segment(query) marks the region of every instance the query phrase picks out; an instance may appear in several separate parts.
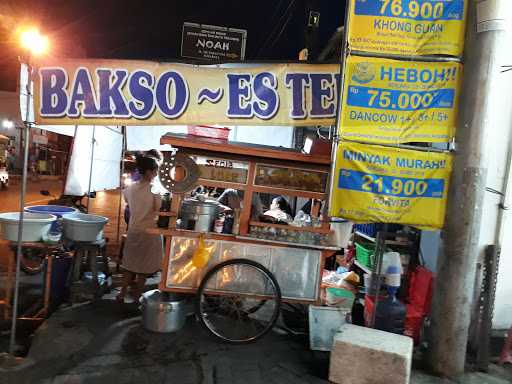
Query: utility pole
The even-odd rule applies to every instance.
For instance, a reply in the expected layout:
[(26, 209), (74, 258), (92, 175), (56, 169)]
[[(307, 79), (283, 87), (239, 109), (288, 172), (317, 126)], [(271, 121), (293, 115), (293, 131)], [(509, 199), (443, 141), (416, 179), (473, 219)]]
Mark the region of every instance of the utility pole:
[(511, 48), (505, 45), (505, 23), (496, 22), (496, 16), (508, 0), (489, 0), (485, 1), (469, 0), (468, 8), (464, 63), (464, 76), (459, 107), (459, 117), (456, 138), (456, 151), (449, 193), (445, 229), (443, 233), (443, 250), (438, 261), (436, 282), (432, 307), (432, 315), (427, 362), (433, 372), (444, 376), (453, 377), (464, 373), (468, 335), (471, 318), (478, 258), (482, 250), (479, 246), (479, 238), (481, 227), (482, 208), (486, 184), (488, 151), (486, 144), (488, 133), (493, 127), (491, 116), (493, 98), (497, 97), (492, 86), (500, 69), (497, 60), (499, 50)]

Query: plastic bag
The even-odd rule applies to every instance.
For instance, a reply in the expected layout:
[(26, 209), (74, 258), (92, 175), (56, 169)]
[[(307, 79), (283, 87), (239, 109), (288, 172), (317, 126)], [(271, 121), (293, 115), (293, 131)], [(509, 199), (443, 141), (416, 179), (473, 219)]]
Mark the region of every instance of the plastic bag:
[(203, 236), (199, 238), (199, 243), (197, 248), (194, 252), (192, 258), (192, 264), (197, 268), (202, 268), (207, 265), (210, 259), (213, 246), (209, 247), (206, 247)]

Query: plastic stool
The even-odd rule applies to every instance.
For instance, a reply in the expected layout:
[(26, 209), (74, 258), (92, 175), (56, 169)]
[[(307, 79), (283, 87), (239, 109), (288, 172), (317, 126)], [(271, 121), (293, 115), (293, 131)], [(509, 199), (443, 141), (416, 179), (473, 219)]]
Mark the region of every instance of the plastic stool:
[(75, 282), (81, 279), (82, 275), (82, 264), (85, 263), (92, 274), (93, 283), (98, 291), (100, 287), (98, 279), (98, 273), (97, 256), (101, 254), (102, 258), (104, 271), (106, 278), (110, 275), (109, 271), (108, 258), (106, 254), (106, 242), (104, 239), (96, 242), (73, 242), (73, 246), (75, 251), (71, 269), (71, 282)]

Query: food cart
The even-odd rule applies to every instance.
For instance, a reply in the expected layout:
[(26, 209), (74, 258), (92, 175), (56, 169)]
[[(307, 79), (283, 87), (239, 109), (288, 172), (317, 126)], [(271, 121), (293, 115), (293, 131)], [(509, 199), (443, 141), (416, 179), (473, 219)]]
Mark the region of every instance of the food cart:
[[(160, 290), (170, 292), (193, 293), (198, 295), (196, 313), (211, 332), (225, 340), (235, 342), (251, 341), (262, 335), (272, 327), (281, 301), (308, 304), (316, 304), (319, 300), (321, 277), (325, 259), (333, 255), (339, 248), (329, 243), (330, 226), (328, 217), (319, 211), (311, 210), (311, 225), (299, 226), (262, 222), (251, 212), (253, 204), (260, 194), (327, 201), (330, 165), (331, 161), (329, 152), (321, 156), (304, 154), (294, 150), (232, 142), (187, 135), (167, 134), (161, 138), (161, 144), (167, 144), (193, 160), (198, 169), (192, 170), (182, 170), (181, 174), (198, 173), (195, 185), (218, 188), (233, 188), (243, 194), (239, 222), (239, 230), (229, 234), (180, 229), (175, 225), (183, 195), (173, 193), (171, 216), (169, 228), (152, 228), (149, 232), (166, 236), (166, 246)], [(242, 312), (242, 322), (251, 323), (250, 316), (257, 316), (260, 327), (252, 333), (239, 338), (229, 334), (225, 327), (208, 324), (208, 318), (214, 318), (201, 304), (229, 305), (237, 310), (241, 307), (241, 297), (254, 300)], [(176, 167), (182, 167), (167, 155), (161, 168), (161, 179), (164, 187), (174, 190), (172, 177), (165, 177), (176, 172)], [(228, 265), (232, 259), (249, 260), (258, 264), (244, 275), (239, 266)], [(208, 249), (208, 262), (199, 268), (193, 260), (198, 247)], [(257, 279), (260, 268), (271, 274), (269, 279)], [(264, 327), (262, 317), (271, 301), (273, 304)], [(221, 304), (217, 301), (227, 296), (229, 300)], [(273, 277), (277, 280), (278, 286), (274, 287)]]

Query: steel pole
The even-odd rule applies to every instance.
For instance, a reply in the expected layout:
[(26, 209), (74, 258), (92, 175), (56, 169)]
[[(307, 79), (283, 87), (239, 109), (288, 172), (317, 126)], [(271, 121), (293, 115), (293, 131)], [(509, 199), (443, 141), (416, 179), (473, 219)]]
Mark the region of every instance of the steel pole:
[(124, 161), (126, 149), (126, 127), (122, 125), (121, 129), (123, 138), (122, 139), (122, 148), (121, 159), (120, 182), (120, 186), (118, 206), (117, 225), (117, 242), (120, 243), (120, 232), (122, 207), (123, 191), (123, 176), (125, 168), (124, 165)]
[[(471, 319), (477, 264), (479, 256), (479, 236), (481, 228), (482, 206), (484, 198), (487, 169), (486, 133), (492, 128), (489, 122), (490, 107), (493, 95), (492, 82), (493, 73), (500, 68), (496, 61), (501, 39), (504, 31), (493, 28), (484, 28), (477, 32), (478, 22), (476, 8), (483, 3), (475, 0), (470, 0), (468, 6), (468, 25), (465, 45), (464, 68), (464, 79), (462, 85), (457, 134), (456, 136), (457, 148), (448, 196), (448, 202), (445, 227), (443, 234), (443, 249), (438, 261), (436, 282), (432, 306), (432, 314), (427, 363), (433, 372), (445, 376), (452, 377), (462, 374), (465, 366), (468, 335)], [(501, 1), (483, 2), (496, 6)]]
[(88, 190), (87, 199), (87, 212), (89, 213), (91, 189), (93, 172), (94, 153), (95, 145), (95, 131), (96, 127), (94, 124), (93, 129), (91, 144), (91, 156), (89, 174)]
[(19, 289), (20, 277), (20, 270), (22, 254), (22, 238), (23, 232), (25, 199), (26, 195), (27, 176), (28, 170), (27, 168), (28, 158), (30, 121), (30, 104), (31, 96), (32, 74), (30, 64), (30, 56), (27, 65), (28, 76), (26, 88), (27, 95), (26, 112), (24, 126), (23, 144), (24, 144), (22, 168), (22, 178), (20, 202), (19, 222), (17, 240), (16, 259), (15, 282), (11, 328), (9, 347), (9, 352), (12, 356), (14, 353), (16, 342), (16, 333), (18, 310)]

